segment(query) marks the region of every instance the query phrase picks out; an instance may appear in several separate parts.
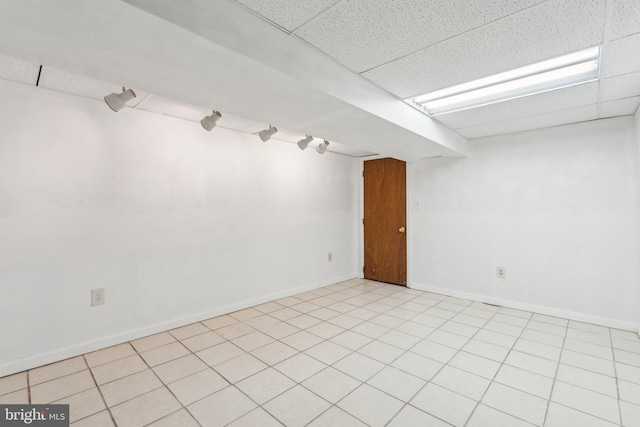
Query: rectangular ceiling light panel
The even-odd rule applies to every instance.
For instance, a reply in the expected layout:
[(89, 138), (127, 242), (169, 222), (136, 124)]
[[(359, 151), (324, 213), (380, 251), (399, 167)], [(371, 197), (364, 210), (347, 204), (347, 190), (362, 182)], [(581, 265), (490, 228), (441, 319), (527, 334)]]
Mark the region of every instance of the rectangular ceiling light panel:
[(405, 99), (406, 102), (431, 116), (454, 112), (554, 90), (597, 80), (599, 68), (599, 46), (588, 49), (483, 78), (418, 96)]

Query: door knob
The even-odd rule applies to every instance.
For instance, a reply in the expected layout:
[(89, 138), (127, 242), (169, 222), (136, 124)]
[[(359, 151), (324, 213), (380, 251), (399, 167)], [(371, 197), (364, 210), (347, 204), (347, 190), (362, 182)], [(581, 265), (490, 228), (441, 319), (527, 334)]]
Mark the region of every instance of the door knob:
[(403, 226), (399, 228), (399, 232), (402, 233), (406, 232), (404, 231), (406, 230), (404, 226)]

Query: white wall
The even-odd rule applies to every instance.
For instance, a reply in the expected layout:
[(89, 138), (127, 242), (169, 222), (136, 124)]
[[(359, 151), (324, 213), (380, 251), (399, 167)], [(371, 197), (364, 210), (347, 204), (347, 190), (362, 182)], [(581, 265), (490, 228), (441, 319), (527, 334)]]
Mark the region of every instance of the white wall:
[[(640, 249), (640, 110), (637, 110), (634, 118), (636, 146), (637, 151), (636, 160), (637, 158), (636, 169), (637, 191), (637, 203), (638, 201), (637, 210), (638, 243)], [(640, 290), (640, 250), (639, 250), (637, 262), (639, 272), (638, 285)], [(640, 336), (640, 301), (639, 299), (638, 310), (638, 333)]]
[[(412, 210), (410, 236), (413, 262), (410, 268), (412, 286), (555, 315), (634, 330), (640, 319), (640, 300), (638, 284), (638, 216), (636, 170), (637, 142), (634, 137), (632, 118), (625, 117), (472, 140), (469, 158), (424, 160), (411, 165)], [(506, 267), (506, 279), (496, 278), (496, 266)]]
[[(116, 114), (100, 102), (0, 81), (0, 301), (0, 376), (271, 299), (357, 276), (357, 160), (328, 152), (321, 157), (313, 150), (300, 151), (296, 145), (273, 140), (264, 144), (255, 136), (219, 128), (209, 133), (196, 123), (129, 109)], [(106, 287), (106, 305), (90, 308), (90, 288)], [(327, 252), (333, 252), (333, 262), (327, 262)]]

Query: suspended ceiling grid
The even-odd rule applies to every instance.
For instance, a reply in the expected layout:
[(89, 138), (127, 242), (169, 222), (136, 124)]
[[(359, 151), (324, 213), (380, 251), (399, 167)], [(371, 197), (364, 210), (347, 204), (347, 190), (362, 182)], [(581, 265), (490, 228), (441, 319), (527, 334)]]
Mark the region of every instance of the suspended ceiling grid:
[(523, 0), (511, 1), (485, 0), (463, 1), (437, 0), (325, 0), (308, 4), (292, 0), (235, 0), (282, 30), (330, 56), (345, 67), (361, 75), (399, 98), (406, 98), (594, 46), (602, 45), (600, 78), (598, 82), (469, 110), (438, 116), (438, 120), (467, 138), (474, 138), (609, 117), (635, 114), (640, 100), (640, 0)]
[[(296, 140), (308, 132), (351, 147), (353, 156), (374, 152), (406, 160), (435, 156), (466, 155), (466, 139), (636, 113), (640, 96), (640, 0), (396, 0), (320, 0), (308, 3), (291, 0), (190, 0), (189, 8), (169, 0), (118, 0), (96, 3), (89, 9), (74, 0), (61, 0), (55, 4), (44, 0), (26, 0), (0, 3), (0, 54), (28, 59), (35, 64), (45, 64), (41, 84), (86, 97), (86, 78), (97, 84), (94, 97), (124, 85), (153, 95), (142, 97), (138, 108), (195, 120), (198, 113), (217, 109), (239, 130), (269, 123), (291, 130), (291, 136), (282, 131), (281, 139)], [(592, 46), (602, 45), (600, 81), (429, 119), (401, 102), (403, 98)], [(18, 64), (0, 58), (0, 77), (16, 81), (34, 78)], [(13, 72), (14, 78), (2, 77)]]
[(459, 156), (467, 153), (467, 140), (440, 123), (425, 116), (367, 80), (341, 66), (330, 58), (296, 38), (291, 37), (231, 0), (190, 0), (187, 8), (183, 3), (166, 0), (124, 0), (81, 2), (74, 0), (21, 0), (0, 2), (0, 54), (26, 60), (92, 79), (114, 83), (185, 104), (219, 110), (226, 117), (232, 115), (290, 130), (297, 135), (309, 134), (355, 148), (361, 152), (373, 152), (405, 160), (434, 156)]

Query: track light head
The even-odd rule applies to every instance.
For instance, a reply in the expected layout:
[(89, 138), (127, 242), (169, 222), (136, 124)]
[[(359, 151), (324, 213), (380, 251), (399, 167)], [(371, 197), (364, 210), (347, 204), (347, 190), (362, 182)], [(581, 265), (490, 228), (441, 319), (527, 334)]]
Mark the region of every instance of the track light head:
[(119, 94), (114, 93), (107, 95), (104, 99), (107, 104), (113, 111), (117, 112), (121, 110), (125, 107), (127, 102), (135, 98), (136, 96), (135, 92), (130, 89), (126, 90), (125, 91), (123, 87), (123, 92)]
[(306, 137), (302, 139), (297, 142), (298, 147), (302, 150), (304, 150), (308, 147), (309, 143), (313, 140), (313, 137), (309, 135), (306, 136)]
[(220, 112), (214, 110), (212, 114), (208, 116), (206, 116), (201, 120), (201, 124), (205, 130), (210, 131), (215, 127), (218, 120), (222, 116)]
[(324, 154), (326, 151), (329, 144), (329, 141), (325, 140), (323, 142), (316, 147), (316, 151), (320, 154)]
[(259, 136), (263, 142), (267, 142), (271, 137), (273, 135), (278, 131), (276, 127), (271, 127), (271, 126), (267, 129), (263, 130), (258, 133)]

